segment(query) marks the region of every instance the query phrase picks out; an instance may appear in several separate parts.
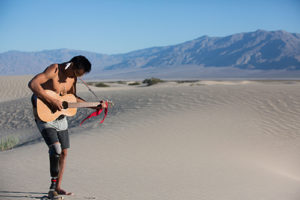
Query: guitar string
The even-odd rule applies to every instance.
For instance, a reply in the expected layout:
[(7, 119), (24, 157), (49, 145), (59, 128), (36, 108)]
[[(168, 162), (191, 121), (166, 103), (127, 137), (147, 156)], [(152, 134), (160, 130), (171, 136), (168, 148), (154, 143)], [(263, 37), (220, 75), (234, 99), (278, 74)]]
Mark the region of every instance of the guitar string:
[[(78, 77), (80, 80), (88, 89), (99, 101), (100, 103), (102, 101), (94, 92), (88, 85), (88, 84), (79, 77)], [(114, 103), (110, 100), (104, 100), (109, 103), (109, 105), (111, 108), (114, 107)]]

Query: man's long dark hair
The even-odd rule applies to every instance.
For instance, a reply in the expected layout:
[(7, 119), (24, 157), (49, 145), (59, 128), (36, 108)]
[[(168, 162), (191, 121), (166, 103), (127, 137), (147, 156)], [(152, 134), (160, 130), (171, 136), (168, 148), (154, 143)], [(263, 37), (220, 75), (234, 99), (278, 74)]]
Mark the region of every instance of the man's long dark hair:
[(75, 69), (85, 69), (83, 70), (87, 73), (91, 71), (91, 64), (87, 58), (81, 55), (77, 56), (76, 56), (72, 58), (69, 62), (72, 62), (74, 66)]

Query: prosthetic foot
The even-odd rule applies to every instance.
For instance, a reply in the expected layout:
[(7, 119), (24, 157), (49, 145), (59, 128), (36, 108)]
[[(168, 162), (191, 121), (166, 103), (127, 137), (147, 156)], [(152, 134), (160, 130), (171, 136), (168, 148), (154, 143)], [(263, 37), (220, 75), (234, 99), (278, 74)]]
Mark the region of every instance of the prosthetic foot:
[(51, 184), (48, 194), (48, 198), (52, 200), (63, 200), (63, 197), (62, 196), (58, 196), (60, 195), (55, 191), (57, 184), (57, 180), (56, 178), (52, 178), (51, 183)]
[(61, 147), (59, 143), (55, 143), (49, 146), (50, 171), (50, 173), (52, 178), (51, 181), (51, 185), (48, 194), (49, 199), (57, 200), (61, 200), (64, 198), (60, 196), (59, 195), (56, 190), (57, 186), (57, 183), (58, 179), (57, 179), (59, 172), (59, 163), (61, 151)]

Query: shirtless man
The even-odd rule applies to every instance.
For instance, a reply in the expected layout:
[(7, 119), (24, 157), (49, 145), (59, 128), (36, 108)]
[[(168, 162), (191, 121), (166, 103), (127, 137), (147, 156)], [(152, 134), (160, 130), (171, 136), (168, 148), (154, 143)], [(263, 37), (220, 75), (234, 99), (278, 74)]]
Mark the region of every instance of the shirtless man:
[[(63, 107), (62, 102), (48, 95), (44, 90), (51, 90), (62, 96), (66, 94), (73, 94), (77, 97), (77, 102), (84, 102), (84, 100), (76, 95), (76, 87), (77, 77), (84, 75), (86, 73), (90, 72), (91, 68), (91, 63), (83, 56), (75, 56), (68, 62), (60, 64), (53, 64), (46, 68), (45, 71), (35, 76), (28, 84), (33, 93), (32, 97), (33, 111), (36, 123), (39, 130), (49, 148), (50, 171), (51, 177), (51, 186), (48, 194), (50, 198), (54, 199), (59, 195), (72, 195), (72, 193), (66, 191), (61, 188), (61, 184), (64, 171), (67, 154), (67, 149), (70, 147), (68, 131), (68, 124), (66, 116), (62, 115), (52, 122), (43, 122), (38, 117), (36, 109), (36, 101), (37, 97), (48, 103), (55, 110), (61, 110)], [(99, 106), (106, 107), (105, 103), (103, 103)]]

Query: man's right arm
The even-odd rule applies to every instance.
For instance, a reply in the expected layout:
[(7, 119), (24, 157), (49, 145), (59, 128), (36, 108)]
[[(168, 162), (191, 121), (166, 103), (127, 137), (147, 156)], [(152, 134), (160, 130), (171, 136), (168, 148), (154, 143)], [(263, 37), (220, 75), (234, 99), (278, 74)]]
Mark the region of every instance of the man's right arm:
[(52, 64), (54, 65), (51, 65), (43, 72), (35, 76), (28, 84), (28, 86), (33, 92), (35, 94), (40, 98), (46, 101), (50, 104), (54, 106), (55, 109), (61, 110), (62, 108), (62, 102), (56, 99), (55, 99), (47, 94), (44, 89), (41, 85), (52, 79), (56, 76), (57, 76), (58, 70), (58, 65), (56, 64)]

